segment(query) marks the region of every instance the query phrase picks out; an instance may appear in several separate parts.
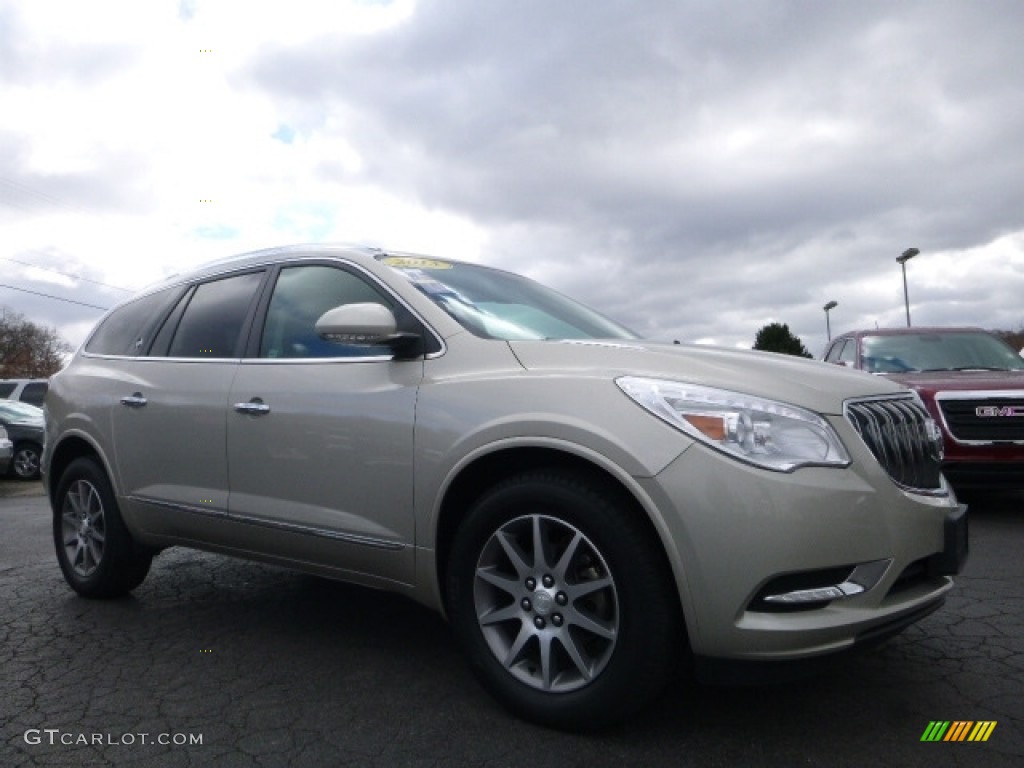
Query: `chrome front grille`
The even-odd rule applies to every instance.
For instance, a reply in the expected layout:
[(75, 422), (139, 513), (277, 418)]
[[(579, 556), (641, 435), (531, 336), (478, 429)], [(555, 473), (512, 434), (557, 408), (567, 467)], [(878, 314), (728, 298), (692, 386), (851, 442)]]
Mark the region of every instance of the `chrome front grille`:
[(937, 426), (913, 394), (901, 395), (848, 401), (845, 406), (845, 415), (876, 458), (895, 483), (904, 488), (931, 493), (941, 490), (943, 486), (941, 476), (942, 438)]

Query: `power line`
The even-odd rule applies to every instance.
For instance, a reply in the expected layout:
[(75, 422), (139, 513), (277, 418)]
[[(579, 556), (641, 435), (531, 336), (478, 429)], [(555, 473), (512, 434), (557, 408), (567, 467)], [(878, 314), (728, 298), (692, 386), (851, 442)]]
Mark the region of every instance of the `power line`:
[[(50, 205), (80, 213), (86, 213), (85, 209), (78, 205), (50, 194), (36, 190), (7, 177), (0, 177), (0, 185), (7, 187), (24, 196), (30, 196)], [(33, 211), (37, 206), (33, 206), (31, 202), (27, 203), (17, 201), (7, 198), (6, 203), (27, 211)]]
[(105, 311), (107, 311), (109, 308), (69, 299), (40, 292), (0, 283), (0, 288), (6, 288), (64, 302), (83, 306)]
[(133, 290), (70, 274), (59, 270), (30, 263), (7, 257), (0, 257), (8, 261), (25, 266), (46, 271), (76, 280), (87, 282), (125, 292), (134, 294)]

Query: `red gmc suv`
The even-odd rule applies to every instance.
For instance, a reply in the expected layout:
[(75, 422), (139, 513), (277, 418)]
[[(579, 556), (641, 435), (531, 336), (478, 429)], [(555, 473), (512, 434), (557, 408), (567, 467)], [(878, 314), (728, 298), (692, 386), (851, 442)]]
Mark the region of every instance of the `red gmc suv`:
[(839, 336), (831, 341), (824, 355), (826, 361), (859, 369), (890, 378), (916, 391), (943, 432), (945, 453), (942, 470), (955, 488), (1024, 488), (1024, 358), (996, 336), (979, 328), (946, 328), (922, 327), (854, 331)]

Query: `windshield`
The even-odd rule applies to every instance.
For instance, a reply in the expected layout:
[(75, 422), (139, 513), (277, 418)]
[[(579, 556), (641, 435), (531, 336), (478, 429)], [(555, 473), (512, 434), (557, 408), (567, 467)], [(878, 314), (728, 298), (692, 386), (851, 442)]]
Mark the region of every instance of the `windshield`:
[(552, 339), (638, 339), (635, 333), (580, 304), (540, 284), (519, 275), (476, 265), (419, 257), (381, 254), (377, 259), (400, 273), (418, 289), (469, 331), (480, 337), (507, 340)]
[(894, 373), (916, 371), (975, 370), (1024, 370), (1024, 358), (999, 339), (984, 332), (952, 332), (907, 334), (887, 336), (868, 336), (863, 338), (862, 363), (864, 370), (876, 373)]

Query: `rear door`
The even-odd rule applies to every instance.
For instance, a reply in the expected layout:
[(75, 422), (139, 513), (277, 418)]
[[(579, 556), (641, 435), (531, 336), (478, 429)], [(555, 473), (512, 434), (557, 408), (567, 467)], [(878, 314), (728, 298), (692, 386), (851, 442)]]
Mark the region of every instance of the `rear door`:
[(142, 527), (154, 533), (186, 536), (203, 525), (204, 518), (226, 515), (228, 494), (225, 421), (228, 396), (265, 271), (253, 271), (199, 283), (181, 297), (156, 336), (148, 356), (129, 361), (119, 383), (112, 419), (115, 452), (120, 482), (128, 506)]

